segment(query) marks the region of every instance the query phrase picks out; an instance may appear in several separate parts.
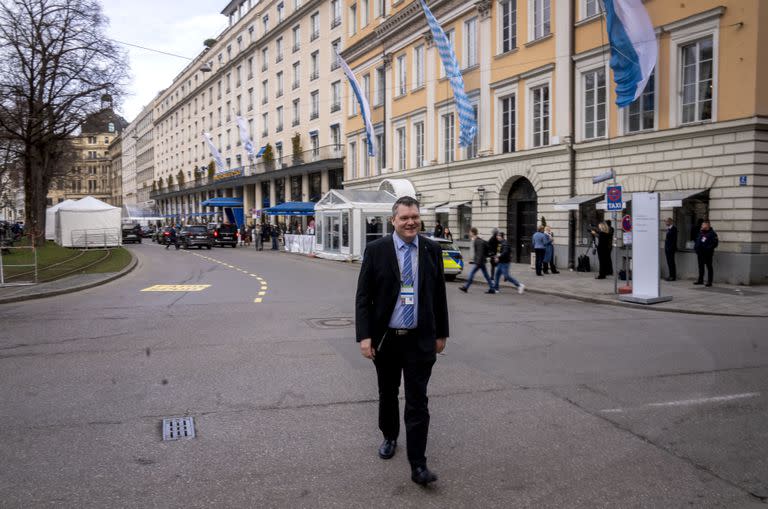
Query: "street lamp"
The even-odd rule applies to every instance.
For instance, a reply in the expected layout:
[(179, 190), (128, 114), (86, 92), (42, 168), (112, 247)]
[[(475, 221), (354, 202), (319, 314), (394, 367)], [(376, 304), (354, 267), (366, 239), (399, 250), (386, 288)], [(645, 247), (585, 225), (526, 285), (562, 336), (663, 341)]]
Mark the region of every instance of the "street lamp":
[(489, 201), (485, 200), (486, 190), (484, 186), (480, 185), (477, 189), (478, 194), (481, 207), (483, 206), (487, 206)]

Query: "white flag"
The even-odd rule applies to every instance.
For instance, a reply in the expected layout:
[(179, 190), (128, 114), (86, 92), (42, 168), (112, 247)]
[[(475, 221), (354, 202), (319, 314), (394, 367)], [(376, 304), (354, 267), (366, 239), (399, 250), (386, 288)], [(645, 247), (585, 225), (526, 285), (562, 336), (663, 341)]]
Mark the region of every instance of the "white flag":
[(238, 115), (236, 117), (236, 121), (239, 128), (239, 132), (241, 140), (246, 151), (248, 155), (249, 159), (255, 159), (256, 155), (255, 153), (253, 144), (249, 136), (248, 129), (246, 122), (244, 118)]
[(226, 170), (221, 155), (218, 150), (215, 146), (209, 133), (203, 132), (202, 135), (205, 141), (207, 142), (209, 149), (217, 167), (217, 174)]

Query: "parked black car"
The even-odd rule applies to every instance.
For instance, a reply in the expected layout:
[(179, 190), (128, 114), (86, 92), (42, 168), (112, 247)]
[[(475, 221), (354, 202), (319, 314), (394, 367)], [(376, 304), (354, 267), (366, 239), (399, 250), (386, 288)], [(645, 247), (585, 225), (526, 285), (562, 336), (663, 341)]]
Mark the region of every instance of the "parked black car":
[(200, 225), (184, 226), (180, 232), (178, 237), (178, 241), (181, 248), (188, 249), (191, 247), (196, 246), (201, 250), (203, 246), (210, 250), (213, 244), (210, 234), (206, 226)]
[(145, 225), (141, 226), (141, 232), (142, 238), (152, 238), (155, 232), (155, 226), (149, 225)]
[(221, 224), (212, 229), (211, 232), (214, 246), (224, 246), (228, 245), (236, 249), (238, 242), (238, 230), (236, 225), (232, 224)]
[(121, 229), (122, 233), (122, 242), (125, 243), (131, 242), (134, 243), (142, 243), (142, 234), (140, 225), (136, 224), (124, 224)]

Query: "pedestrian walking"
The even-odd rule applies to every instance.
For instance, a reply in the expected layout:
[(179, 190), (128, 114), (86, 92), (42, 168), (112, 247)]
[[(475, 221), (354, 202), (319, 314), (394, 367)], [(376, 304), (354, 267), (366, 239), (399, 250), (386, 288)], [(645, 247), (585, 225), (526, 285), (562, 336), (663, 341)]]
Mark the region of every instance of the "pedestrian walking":
[(513, 284), (517, 288), (519, 295), (524, 292), (525, 285), (510, 275), (509, 268), (511, 261), (511, 246), (507, 240), (506, 240), (504, 232), (499, 231), (497, 234), (500, 246), (500, 252), (498, 256), (498, 262), (495, 273), (494, 284), (496, 292), (501, 291), (499, 286), (501, 278), (503, 277), (505, 281)]
[(550, 241), (547, 245), (546, 244), (543, 262), (543, 272), (546, 274), (552, 273), (553, 274), (559, 274), (554, 262), (554, 236), (551, 228), (548, 224), (544, 229), (544, 233), (549, 237)]
[(597, 241), (597, 251), (599, 267), (599, 272), (595, 279), (604, 279), (608, 276), (613, 274), (612, 259), (611, 261), (612, 242), (611, 227), (605, 222), (600, 222), (596, 230), (591, 230), (591, 233)]
[(404, 418), (406, 434), (407, 457), (411, 467), (412, 482), (425, 486), (437, 480), (437, 476), (427, 467), (426, 448), (430, 418), (428, 408), (427, 388), (437, 353), (443, 352), (449, 332), (448, 313), (441, 249), (437, 243), (418, 234), (420, 217), (418, 200), (405, 196), (398, 199), (393, 206), (392, 222), (395, 232), (370, 243), (366, 248), (359, 276), (356, 297), (356, 336), (363, 356), (373, 360), (376, 369), (379, 395), (379, 410), (378, 423), (384, 439), (377, 452), (381, 459), (390, 459), (395, 455), (400, 428), (399, 391), (401, 376), (405, 387), (405, 407)]
[(537, 232), (533, 235), (532, 240), (535, 256), (535, 271), (537, 276), (542, 276), (543, 272), (544, 260), (546, 252), (546, 248), (552, 241), (550, 237), (545, 234), (545, 226), (539, 226)]
[(167, 250), (172, 245), (174, 245), (176, 250), (180, 249), (179, 248), (179, 245), (177, 239), (177, 232), (175, 227), (171, 226), (168, 232), (169, 234), (168, 238), (168, 242), (166, 245), (165, 249)]
[(492, 280), (494, 277), (497, 262), (497, 258), (499, 250), (499, 242), (497, 236), (498, 228), (493, 228), (490, 236), (487, 242), (488, 251), (488, 255), (490, 262), (491, 267), (490, 272), (490, 276)]
[(468, 288), (472, 285), (476, 272), (481, 271), (489, 286), (487, 293), (493, 294), (496, 293), (494, 284), (486, 268), (486, 260), (488, 257), (488, 243), (479, 237), (477, 228), (473, 226), (470, 230), (471, 238), (473, 242), (474, 256), (473, 260), (474, 266), (470, 272), (467, 281), (464, 285), (459, 287), (460, 292), (468, 293)]
[[(698, 279), (693, 283), (697, 285), (705, 284), (706, 287), (711, 287), (713, 282), (713, 258), (714, 252), (719, 244), (719, 240), (708, 219), (706, 219), (702, 222), (700, 231), (695, 240), (694, 249), (697, 255), (698, 269)], [(705, 267), (707, 270), (707, 282), (704, 284), (704, 275)]]
[(677, 228), (670, 216), (666, 220), (667, 231), (665, 237), (665, 243), (664, 247), (665, 255), (668, 267), (668, 274), (667, 281), (676, 281), (676, 267), (675, 254), (677, 250), (678, 234)]
[(279, 227), (276, 225), (271, 225), (270, 230), (270, 235), (272, 243), (271, 251), (272, 250), (278, 250), (278, 240), (280, 233)]

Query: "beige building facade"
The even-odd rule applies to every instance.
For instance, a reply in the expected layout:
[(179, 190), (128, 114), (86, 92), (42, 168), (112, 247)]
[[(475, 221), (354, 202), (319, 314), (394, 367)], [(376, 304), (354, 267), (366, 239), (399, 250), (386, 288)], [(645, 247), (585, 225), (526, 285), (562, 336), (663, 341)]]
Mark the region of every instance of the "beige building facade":
[[(412, 182), (423, 205), (427, 228), (439, 220), (450, 227), (455, 239), (467, 239), (470, 225), (478, 226), (484, 237), (495, 227), (504, 230), (513, 246), (515, 262), (529, 261), (531, 236), (542, 220), (554, 228), (557, 264), (561, 267), (573, 266), (576, 257), (588, 251), (589, 225), (610, 217), (601, 202), (607, 183), (594, 185), (591, 178), (613, 168), (627, 198), (634, 192), (661, 192), (662, 217), (672, 217), (680, 229), (678, 273), (692, 277), (697, 266), (691, 244), (700, 221), (709, 218), (721, 241), (715, 257), (716, 280), (747, 284), (764, 282), (768, 269), (768, 134), (768, 89), (758, 86), (767, 71), (759, 64), (768, 54), (768, 6), (758, 0), (703, 0), (681, 4), (657, 0), (644, 2), (655, 28), (660, 57), (654, 75), (639, 100), (623, 110), (616, 107), (601, 3), (589, 0), (483, 0), (476, 2), (437, 0), (429, 5), (451, 40), (462, 69), (466, 91), (477, 112), (478, 134), (472, 147), (458, 147), (459, 125), (451, 91), (418, 1), (345, 1), (348, 40), (343, 53), (370, 101), (379, 154), (373, 158), (366, 157), (363, 125), (345, 82), (345, 188), (376, 189), (383, 179), (404, 178)], [(632, 215), (630, 200), (623, 214)], [(621, 257), (632, 253), (620, 246)]]
[[(342, 74), (333, 56), (342, 43), (341, 0), (323, 1), (276, 0), (257, 2), (239, 0), (229, 3), (222, 12), (229, 20), (229, 26), (185, 69), (177, 76), (172, 85), (158, 95), (154, 108), (155, 190), (151, 193), (168, 219), (182, 222), (226, 219), (219, 210), (207, 208), (201, 204), (211, 197), (230, 197), (242, 201), (243, 221), (253, 222), (256, 211), (288, 201), (317, 201), (329, 188), (341, 188), (343, 176), (343, 151)], [(224, 161), (225, 171), (215, 174), (210, 151), (201, 135), (209, 132)], [(260, 157), (251, 160), (242, 142), (236, 121), (237, 116), (244, 117), (249, 137)]]

